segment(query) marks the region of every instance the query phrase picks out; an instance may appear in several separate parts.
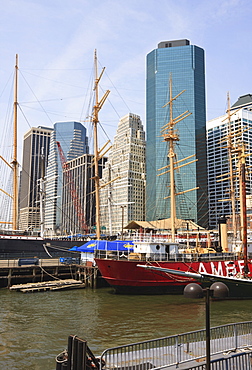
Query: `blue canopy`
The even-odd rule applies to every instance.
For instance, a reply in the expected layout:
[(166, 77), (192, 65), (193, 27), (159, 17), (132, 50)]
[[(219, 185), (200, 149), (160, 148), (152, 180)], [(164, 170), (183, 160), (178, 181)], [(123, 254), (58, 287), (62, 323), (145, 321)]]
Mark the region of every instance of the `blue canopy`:
[(117, 240), (113, 241), (99, 240), (93, 240), (86, 243), (79, 247), (74, 247), (69, 250), (74, 250), (78, 252), (85, 252), (94, 253), (95, 250), (99, 250), (120, 251), (133, 251), (133, 242), (131, 241), (123, 241)]
[(68, 250), (71, 251), (78, 251), (78, 246), (75, 246), (70, 249)]

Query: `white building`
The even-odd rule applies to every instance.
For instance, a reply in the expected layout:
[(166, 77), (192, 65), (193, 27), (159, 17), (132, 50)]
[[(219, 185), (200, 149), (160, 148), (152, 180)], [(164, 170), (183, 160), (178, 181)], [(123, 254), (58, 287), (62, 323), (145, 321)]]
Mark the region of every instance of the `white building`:
[[(140, 117), (137, 115), (130, 113), (120, 119), (112, 148), (108, 157), (108, 160), (103, 171), (103, 176), (101, 181), (101, 185), (112, 181), (109, 185), (103, 187), (100, 192), (101, 214), (101, 232), (112, 235), (122, 232), (122, 228), (127, 225), (130, 220), (145, 220), (145, 179), (146, 175), (145, 166), (145, 150), (146, 146), (145, 135)], [(117, 181), (112, 180), (117, 178)]]
[[(209, 208), (209, 228), (217, 228), (218, 220), (221, 216), (228, 216), (232, 215), (230, 194), (229, 166), (227, 143), (227, 137), (229, 133), (229, 125), (228, 114), (211, 120), (207, 122), (207, 151), (208, 173), (208, 186)], [(252, 154), (252, 95), (248, 94), (240, 97), (236, 103), (231, 108), (231, 112), (230, 123), (233, 147), (239, 144), (245, 143), (245, 153)], [(236, 205), (236, 212), (239, 213), (239, 195), (238, 168), (238, 159), (237, 154), (232, 153), (233, 165)], [(247, 171), (246, 180), (247, 194), (251, 195), (252, 181), (251, 171)], [(246, 168), (252, 165), (252, 160), (251, 155), (246, 156)]]

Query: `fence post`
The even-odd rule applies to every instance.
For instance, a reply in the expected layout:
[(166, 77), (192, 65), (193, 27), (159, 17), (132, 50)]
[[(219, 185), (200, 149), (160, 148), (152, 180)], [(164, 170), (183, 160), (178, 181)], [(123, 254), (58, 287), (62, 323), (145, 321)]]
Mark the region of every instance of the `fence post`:
[(238, 347), (238, 339), (237, 330), (237, 326), (238, 325), (234, 324), (234, 339), (235, 351)]
[(178, 336), (176, 336), (176, 342), (175, 346), (176, 350), (176, 364), (179, 364), (180, 361), (179, 356), (179, 349), (178, 340)]

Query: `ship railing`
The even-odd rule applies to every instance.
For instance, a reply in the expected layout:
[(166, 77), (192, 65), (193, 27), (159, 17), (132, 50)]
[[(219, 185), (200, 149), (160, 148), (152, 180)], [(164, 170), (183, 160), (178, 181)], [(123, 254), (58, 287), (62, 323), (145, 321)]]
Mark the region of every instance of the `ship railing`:
[[(157, 369), (166, 368), (195, 360), (199, 360), (205, 358), (206, 354), (206, 330), (199, 330), (192, 332), (160, 338), (112, 348), (106, 350), (101, 354), (100, 370), (125, 369)], [(211, 355), (219, 355), (224, 353), (242, 351), (252, 351), (252, 321), (247, 322), (230, 324), (211, 328), (210, 334), (211, 340)]]
[[(166, 242), (171, 243), (173, 242), (171, 234), (167, 234), (159, 233), (161, 234), (143, 233), (135, 233), (137, 234), (130, 235), (130, 240), (132, 240), (135, 242)], [(188, 234), (185, 234), (187, 233), (175, 236), (175, 243), (187, 243), (191, 244), (202, 243), (207, 244), (209, 241), (206, 235), (202, 236), (196, 235), (196, 233), (192, 235)], [(212, 242), (216, 241), (216, 238), (211, 238)]]
[(101, 258), (119, 260), (142, 261), (148, 262), (149, 261), (166, 261), (187, 262), (202, 261), (200, 262), (209, 261), (218, 261), (220, 260), (233, 261), (238, 259), (238, 255), (234, 253), (207, 253), (203, 254), (193, 253), (170, 253), (172, 254), (164, 253), (136, 253), (129, 251), (115, 251), (99, 250), (95, 250), (95, 258)]

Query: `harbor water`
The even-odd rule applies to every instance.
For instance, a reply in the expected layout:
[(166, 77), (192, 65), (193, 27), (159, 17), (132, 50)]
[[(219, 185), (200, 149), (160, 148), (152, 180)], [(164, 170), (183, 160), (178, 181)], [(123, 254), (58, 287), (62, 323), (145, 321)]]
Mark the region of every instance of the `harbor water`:
[[(182, 296), (143, 296), (115, 295), (109, 287), (96, 290), (86, 289), (56, 292), (30, 293), (25, 294), (5, 289), (0, 290), (1, 309), (0, 314), (0, 370), (55, 370), (55, 357), (67, 347), (68, 334), (77, 335), (81, 338), (87, 340), (89, 346), (95, 355), (99, 356), (103, 350), (112, 347), (205, 328), (205, 304), (204, 299), (195, 300), (187, 299)], [(211, 301), (211, 327), (235, 322), (248, 321), (252, 320), (252, 300), (246, 301)]]

